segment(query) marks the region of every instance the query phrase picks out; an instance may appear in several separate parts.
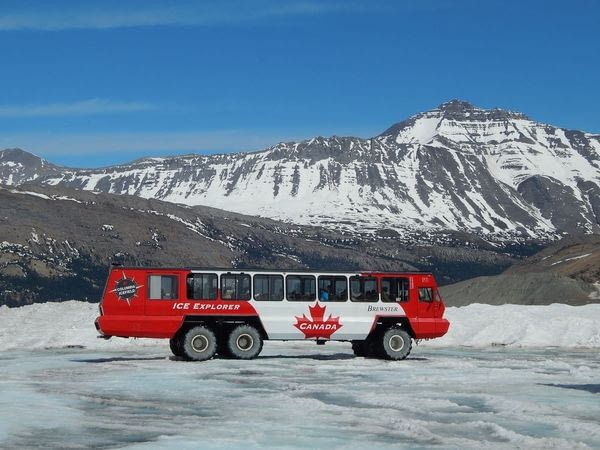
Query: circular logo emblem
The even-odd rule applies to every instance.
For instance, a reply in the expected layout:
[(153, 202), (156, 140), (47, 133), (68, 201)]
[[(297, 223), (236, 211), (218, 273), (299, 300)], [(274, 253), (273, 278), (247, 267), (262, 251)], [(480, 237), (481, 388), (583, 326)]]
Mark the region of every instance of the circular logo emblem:
[(116, 281), (115, 288), (109, 292), (115, 293), (120, 300), (126, 301), (130, 305), (131, 298), (137, 297), (137, 292), (142, 286), (137, 284), (133, 278), (127, 278), (123, 271), (122, 277)]
[(126, 279), (121, 279), (117, 281), (116, 286), (114, 290), (117, 296), (122, 299), (129, 299), (135, 296), (137, 292), (138, 287), (133, 279), (129, 279), (125, 278)]

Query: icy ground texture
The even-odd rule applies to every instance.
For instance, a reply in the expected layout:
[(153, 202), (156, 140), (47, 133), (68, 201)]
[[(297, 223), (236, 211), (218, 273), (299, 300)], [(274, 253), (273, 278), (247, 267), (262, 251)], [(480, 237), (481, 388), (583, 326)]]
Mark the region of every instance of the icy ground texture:
[[(446, 309), (445, 317), (451, 322), (450, 331), (443, 338), (425, 342), (421, 345), (438, 347), (457, 346), (485, 347), (498, 345), (516, 347), (569, 347), (600, 348), (600, 303), (576, 307), (562, 304), (542, 306), (505, 305), (497, 306), (473, 304), (465, 307)], [(110, 350), (140, 346), (165, 345), (163, 340), (136, 340), (114, 339), (107, 341), (98, 339), (93, 323), (98, 314), (98, 305), (83, 302), (71, 302), (38, 304), (17, 308), (0, 307), (0, 349), (44, 349), (71, 346)]]
[[(319, 347), (307, 342), (267, 342), (260, 358), (250, 361), (216, 359), (201, 363), (187, 363), (171, 356), (166, 341), (113, 339), (107, 342), (96, 339), (92, 321), (97, 311), (96, 305), (70, 301), (62, 304), (43, 304), (14, 309), (0, 308), (0, 418), (0, 448), (63, 447), (170, 448), (444, 448), (600, 448), (600, 360), (598, 356), (600, 304), (577, 307), (558, 305), (537, 307), (472, 305), (447, 311), (453, 327), (446, 338), (416, 347), (407, 361), (391, 362), (353, 357), (348, 343), (330, 343)], [(482, 348), (456, 347), (460, 344), (487, 346)], [(562, 348), (533, 348), (542, 345), (556, 345)], [(491, 346), (500, 342), (509, 346)], [(79, 345), (87, 348), (64, 348)]]
[(390, 362), (353, 357), (348, 344), (332, 343), (320, 348), (308, 343), (267, 343), (261, 357), (253, 361), (213, 360), (202, 363), (187, 363), (168, 356), (166, 346), (142, 347), (128, 350), (96, 351), (74, 349), (0, 352), (0, 448), (64, 447), (163, 448), (398, 448), (506, 448), (547, 449), (600, 448), (600, 366), (596, 351), (578, 351), (493, 348), (483, 349), (417, 348), (406, 362)]

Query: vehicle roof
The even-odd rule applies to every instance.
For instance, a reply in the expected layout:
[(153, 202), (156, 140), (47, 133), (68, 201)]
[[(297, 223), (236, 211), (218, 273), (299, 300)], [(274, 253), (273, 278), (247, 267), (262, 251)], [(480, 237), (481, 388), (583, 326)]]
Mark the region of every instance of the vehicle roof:
[(123, 266), (114, 264), (110, 267), (114, 270), (147, 270), (184, 271), (222, 272), (245, 272), (286, 273), (329, 273), (333, 274), (346, 273), (388, 274), (427, 275), (432, 275), (432, 272), (422, 271), (388, 271), (361, 269), (320, 270), (287, 268), (283, 269), (272, 269), (245, 267), (232, 268), (230, 267), (196, 267), (192, 266), (182, 267), (163, 267), (141, 266)]

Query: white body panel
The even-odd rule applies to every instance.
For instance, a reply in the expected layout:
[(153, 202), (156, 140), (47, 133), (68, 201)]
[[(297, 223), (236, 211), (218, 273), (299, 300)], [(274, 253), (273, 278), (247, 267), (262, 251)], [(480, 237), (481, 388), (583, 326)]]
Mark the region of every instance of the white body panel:
[[(210, 273), (219, 275), (219, 287), (222, 274), (244, 274), (252, 276), (257, 275), (276, 275), (284, 277), (284, 299), (280, 301), (256, 301), (253, 282), (251, 288), (252, 298), (248, 302), (256, 311), (269, 339), (284, 340), (324, 339), (339, 340), (362, 340), (366, 338), (371, 330), (377, 317), (383, 317), (387, 316), (400, 317), (407, 316), (400, 302), (382, 302), (380, 297), (377, 302), (359, 302), (347, 300), (343, 301), (323, 301), (317, 300), (318, 290), (318, 280), (320, 276), (345, 276), (347, 280), (348, 293), (350, 289), (350, 276), (361, 276), (361, 273), (271, 272), (261, 272), (231, 270), (226, 272), (220, 271), (191, 271), (195, 273)], [(310, 301), (287, 301), (287, 286), (286, 279), (288, 275), (315, 276), (317, 291), (315, 298)], [(324, 308), (322, 321), (315, 321), (310, 308), (316, 308), (317, 312)], [(306, 327), (309, 335), (295, 325)], [(310, 331), (316, 331), (319, 336), (310, 336)], [(326, 337), (327, 331), (332, 331), (330, 337)]]
[[(396, 303), (384, 303), (328, 302), (321, 301), (305, 302), (283, 300), (279, 302), (264, 302), (250, 301), (258, 313), (261, 321), (270, 339), (285, 340), (293, 340), (316, 339), (306, 337), (304, 333), (295, 326), (298, 322), (297, 317), (301, 318), (305, 316), (311, 320), (310, 307), (317, 305), (325, 308), (324, 315), (325, 322), (329, 318), (339, 318), (339, 328), (331, 335), (330, 340), (364, 340), (371, 330), (376, 316), (405, 316), (404, 311), (401, 306)], [(373, 309), (385, 307), (389, 311), (369, 311), (369, 307)]]

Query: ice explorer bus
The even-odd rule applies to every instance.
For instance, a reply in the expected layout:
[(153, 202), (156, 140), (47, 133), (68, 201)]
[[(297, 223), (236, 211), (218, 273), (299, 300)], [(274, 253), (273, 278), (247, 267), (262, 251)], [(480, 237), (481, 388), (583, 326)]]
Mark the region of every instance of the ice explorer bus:
[(172, 354), (185, 359), (200, 361), (209, 359), (216, 355), (229, 358), (250, 359), (258, 356), (265, 340), (310, 340), (320, 344), (330, 341), (346, 341), (351, 343), (355, 355), (396, 360), (405, 359), (410, 353), (413, 340), (430, 339), (444, 336), (450, 324), (443, 316), (445, 308), (433, 275), (419, 272), (333, 272), (299, 271), (124, 267), (114, 266), (110, 272), (100, 305), (100, 315), (94, 324), (102, 337), (169, 338)]

